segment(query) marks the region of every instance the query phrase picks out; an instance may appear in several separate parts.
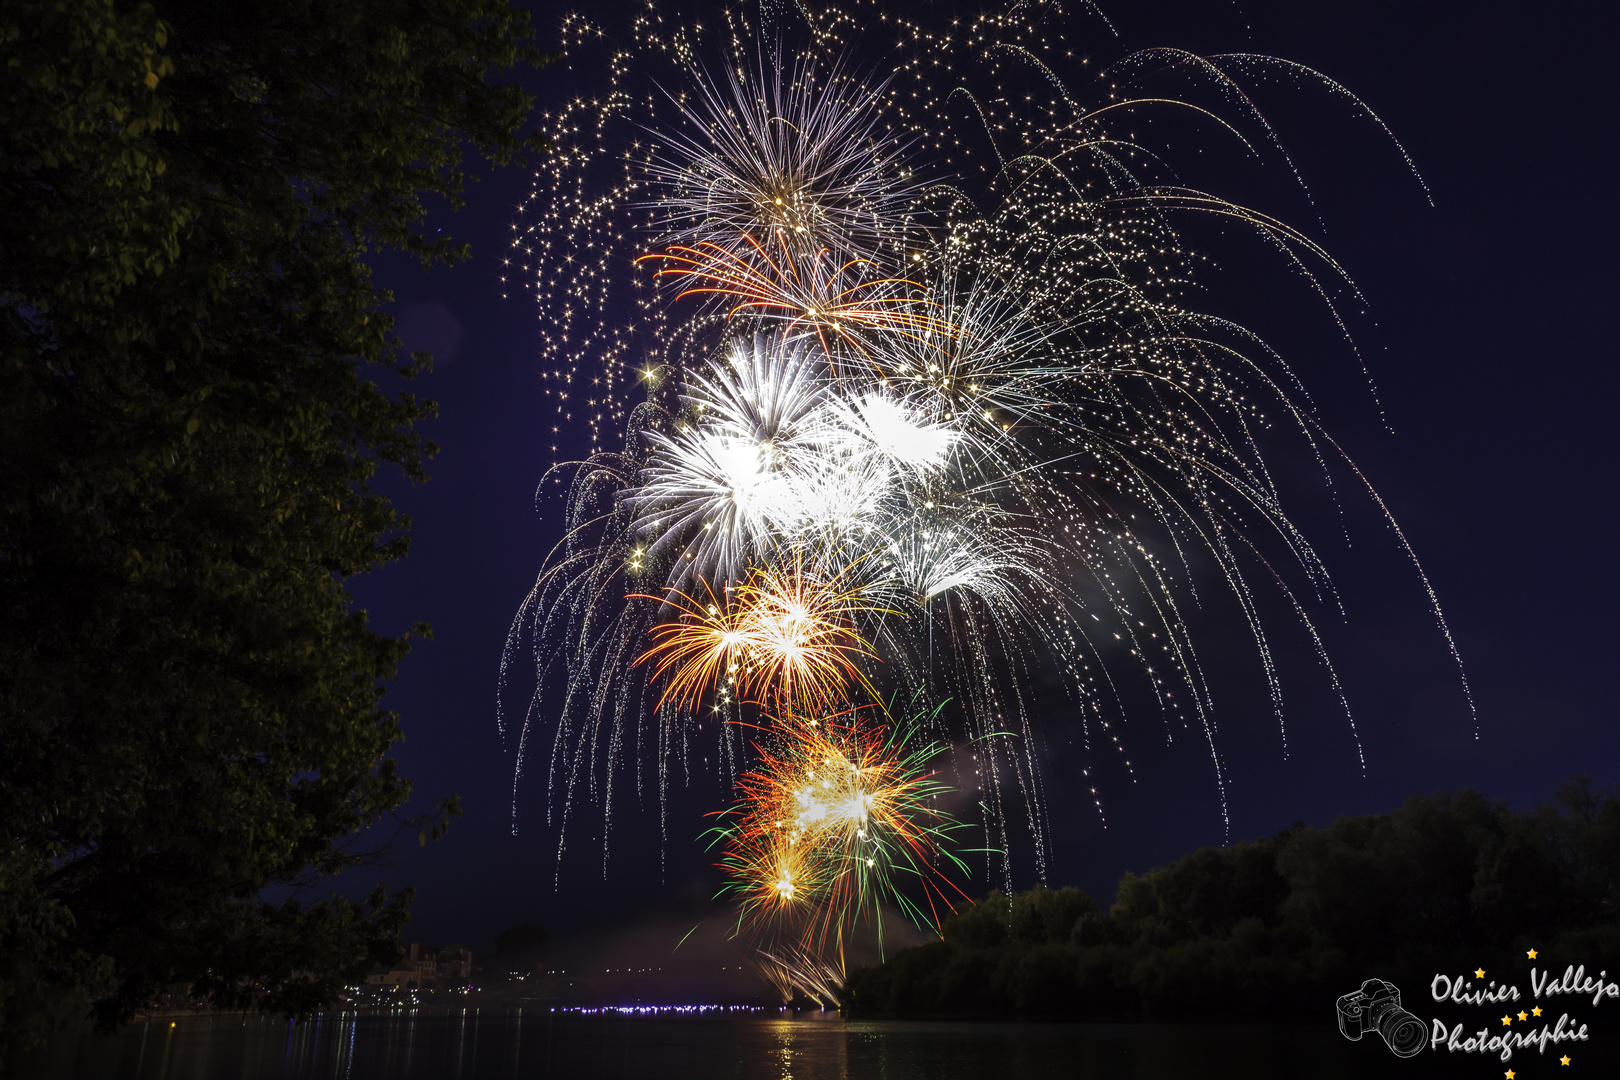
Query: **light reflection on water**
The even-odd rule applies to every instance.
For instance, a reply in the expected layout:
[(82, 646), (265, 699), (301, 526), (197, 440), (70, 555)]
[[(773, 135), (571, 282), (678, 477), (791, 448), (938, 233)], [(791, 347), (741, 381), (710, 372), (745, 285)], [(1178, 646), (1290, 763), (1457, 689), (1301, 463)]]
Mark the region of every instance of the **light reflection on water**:
[(1495, 1058), (1464, 1062), (1427, 1052), (1408, 1062), (1396, 1059), (1374, 1039), (1350, 1044), (1326, 1023), (1320, 1028), (1194, 1025), (844, 1021), (832, 1013), (678, 1016), (555, 1016), (546, 1014), (468, 1011), (331, 1014), (294, 1024), (255, 1017), (189, 1017), (138, 1024), (116, 1036), (64, 1038), (16, 1072), (46, 1080), (447, 1080), (615, 1078), (686, 1080), (1043, 1080), (1049, 1077), (1149, 1080), (1279, 1077), (1338, 1078), (1380, 1076), (1502, 1075)]

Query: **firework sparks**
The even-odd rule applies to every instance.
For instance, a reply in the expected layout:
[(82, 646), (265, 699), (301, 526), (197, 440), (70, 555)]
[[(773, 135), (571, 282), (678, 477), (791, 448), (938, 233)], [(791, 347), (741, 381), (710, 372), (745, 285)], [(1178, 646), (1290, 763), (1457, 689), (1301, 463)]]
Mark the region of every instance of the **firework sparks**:
[(757, 767), (738, 778), (738, 797), (716, 832), (729, 891), (738, 901), (740, 925), (758, 936), (795, 942), (799, 951), (821, 955), (829, 943), (838, 947), (852, 922), (867, 917), (881, 927), (880, 902), (892, 902), (920, 925), (933, 926), (965, 895), (949, 876), (967, 869), (951, 851), (948, 837), (961, 826), (937, 804), (950, 791), (931, 766), (944, 747), (921, 738), (915, 719), (898, 722), (847, 712), (817, 720), (794, 716), (760, 734)]
[(726, 64), (724, 84), (704, 74), (691, 82), (696, 94), (672, 98), (686, 125), (665, 131), (647, 172), (667, 244), (707, 244), (734, 251), (746, 236), (779, 236), (786, 246), (803, 253), (826, 249), (865, 253), (867, 259), (902, 239), (910, 202), (919, 189), (906, 164), (903, 143), (889, 134), (882, 104), (883, 82), (854, 78), (835, 63), (823, 69), (809, 56), (791, 65)]
[(869, 358), (868, 336), (891, 334), (917, 338), (927, 334), (951, 334), (954, 329), (937, 317), (921, 283), (907, 278), (875, 276), (871, 260), (857, 257), (841, 261), (826, 247), (797, 258), (785, 236), (779, 232), (772, 252), (752, 236), (744, 236), (740, 251), (708, 240), (642, 256), (636, 262), (657, 261), (663, 264), (654, 277), (673, 277), (680, 287), (676, 300), (691, 296), (711, 297), (719, 303), (728, 322), (742, 314), (780, 322), (784, 336), (804, 329), (814, 333), (826, 353), (836, 344)]
[[(1169, 108), (1295, 171), (1243, 86), (1272, 72), (1320, 78), (1281, 61), (1148, 50), (1107, 67), (1100, 101), (1086, 102), (1060, 76), (1068, 49), (1054, 5), (1025, 3), (942, 27), (865, 0), (844, 9), (793, 5), (773, 50), (743, 10), (670, 32), (650, 10), (609, 60), (610, 92), (574, 101), (547, 120), (559, 141), (514, 232), (514, 257), (544, 314), (541, 360), (558, 421), (589, 426), (594, 454), (573, 475), (566, 534), (516, 620), (507, 659), (531, 636), (539, 695), (554, 667), (571, 673), (556, 721), (550, 778), (565, 819), (577, 791), (609, 800), (625, 743), (655, 729), (659, 777), (697, 712), (783, 717), (767, 776), (786, 777), (808, 759), (795, 741), (854, 688), (928, 692), (955, 704), (932, 732), (974, 745), (987, 847), (1010, 851), (1008, 819), (1026, 821), (1044, 872), (1045, 817), (1028, 673), (1057, 672), (1071, 696), (1077, 744), (1134, 769), (1122, 739), (1119, 669), (1129, 665), (1169, 731), (1187, 727), (1203, 739), (1223, 820), (1226, 781), (1215, 743), (1211, 692), (1184, 612), (1207, 601), (1195, 567), (1223, 587), (1253, 644), (1286, 750), (1282, 684), (1258, 595), (1274, 587), (1345, 701), (1314, 619), (1340, 610), (1324, 560), (1289, 514), (1256, 432), (1291, 433), (1324, 473), (1361, 475), (1316, 422), (1297, 377), (1256, 333), (1191, 308), (1201, 254), (1186, 249), (1176, 221), (1211, 215), (1268, 243), (1345, 328), (1338, 298), (1360, 299), (1331, 255), (1299, 228), (1188, 185), (1122, 124), (1147, 110)], [(860, 862), (822, 830), (810, 848), (740, 825), (727, 842), (745, 904), (821, 910)], [(1167, 65), (1198, 79), (1238, 115), (1131, 91), (1130, 80)], [(863, 25), (894, 41), (884, 72), (858, 77), (827, 58), (856, 55)], [(564, 64), (582, 63), (604, 36), (575, 15), (564, 23)], [(639, 302), (628, 326), (614, 300), (627, 256), (640, 250)], [(1338, 99), (1366, 111), (1341, 85), (1320, 80)], [(604, 433), (624, 429), (623, 450), (604, 449)], [(893, 866), (908, 850), (892, 822)], [(538, 696), (518, 737), (520, 765)]]
[(701, 601), (679, 591), (666, 598), (676, 610), (676, 618), (652, 627), (653, 645), (636, 662), (652, 662), (654, 679), (665, 679), (663, 699), (688, 708), (696, 707), (711, 689), (721, 694), (715, 708), (739, 699), (764, 705), (813, 710), (842, 697), (851, 683), (866, 683), (858, 661), (876, 657), (855, 623), (860, 615), (880, 610), (864, 600), (859, 592), (821, 581), (807, 571), (801, 558), (788, 565), (757, 570), (719, 599), (710, 590)]

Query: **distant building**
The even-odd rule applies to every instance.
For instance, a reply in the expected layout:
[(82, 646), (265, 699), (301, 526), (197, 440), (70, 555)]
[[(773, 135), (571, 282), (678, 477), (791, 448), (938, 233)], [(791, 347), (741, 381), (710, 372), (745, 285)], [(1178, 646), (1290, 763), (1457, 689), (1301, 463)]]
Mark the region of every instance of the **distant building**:
[(377, 969), (366, 976), (366, 985), (376, 987), (394, 987), (418, 989), (464, 981), (470, 976), (472, 967), (472, 952), (459, 944), (436, 949), (412, 942), (407, 948), (406, 957), (396, 966), (386, 969)]
[(437, 963), (441, 977), (453, 981), (461, 981), (470, 977), (473, 963), (473, 955), (470, 949), (458, 944), (446, 946), (437, 950)]

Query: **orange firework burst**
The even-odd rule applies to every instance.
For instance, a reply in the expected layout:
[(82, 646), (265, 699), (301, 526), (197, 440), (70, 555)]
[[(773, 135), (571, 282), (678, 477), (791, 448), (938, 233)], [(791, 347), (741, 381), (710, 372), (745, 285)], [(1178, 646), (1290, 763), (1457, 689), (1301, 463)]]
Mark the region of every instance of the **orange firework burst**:
[(864, 602), (857, 591), (821, 581), (806, 572), (801, 559), (787, 565), (752, 571), (742, 584), (717, 597), (705, 584), (706, 600), (676, 590), (662, 599), (677, 609), (676, 619), (652, 627), (653, 644), (636, 662), (655, 661), (654, 678), (668, 677), (660, 704), (673, 699), (678, 704), (695, 708), (709, 689), (720, 687), (722, 699), (754, 700), (760, 704), (812, 708), (841, 697), (850, 682), (867, 683), (856, 661), (875, 656), (854, 622), (858, 613), (883, 611)]
[(926, 335), (955, 335), (955, 328), (934, 313), (938, 305), (924, 296), (926, 289), (920, 282), (898, 277), (863, 278), (871, 260), (855, 258), (837, 265), (826, 247), (796, 258), (786, 237), (778, 232), (775, 257), (752, 236), (743, 235), (738, 249), (710, 241), (670, 247), (663, 252), (643, 255), (636, 261), (661, 260), (666, 264), (655, 276), (673, 276), (691, 282), (676, 296), (714, 295), (731, 305), (726, 316), (750, 313), (785, 320), (789, 332), (801, 326), (812, 327), (827, 352), (830, 338), (847, 343), (863, 356), (869, 355), (859, 339), (860, 332), (872, 330), (920, 339)]
[(723, 681), (734, 683), (736, 673), (745, 669), (749, 653), (746, 615), (728, 597), (718, 598), (702, 581), (707, 595), (706, 602), (676, 589), (662, 598), (633, 593), (628, 599), (662, 600), (677, 609), (677, 617), (650, 630), (654, 643), (635, 663), (656, 661), (653, 674), (655, 679), (669, 675), (659, 706), (672, 699), (679, 705), (697, 707), (705, 693)]
[[(728, 823), (717, 830), (729, 890), (738, 897), (741, 920), (757, 929), (799, 935), (804, 948), (819, 948), (832, 936), (841, 944), (845, 927), (861, 914), (876, 915), (878, 900), (890, 899), (917, 922), (935, 925), (956, 897), (967, 898), (941, 871), (939, 863), (966, 869), (940, 842), (959, 825), (934, 803), (950, 789), (936, 779), (930, 763), (944, 748), (935, 743), (907, 745), (915, 724), (880, 722), (852, 712), (840, 717), (789, 723), (769, 730), (758, 747), (760, 766), (739, 778), (737, 803), (723, 815)], [(920, 899), (901, 888), (902, 877), (920, 884)]]

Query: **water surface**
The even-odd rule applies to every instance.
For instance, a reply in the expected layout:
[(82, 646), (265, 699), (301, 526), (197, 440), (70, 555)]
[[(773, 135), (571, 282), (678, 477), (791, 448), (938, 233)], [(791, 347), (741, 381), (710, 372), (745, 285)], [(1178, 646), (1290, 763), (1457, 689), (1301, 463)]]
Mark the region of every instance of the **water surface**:
[[(1463, 1060), (1427, 1050), (1410, 1060), (1396, 1059), (1376, 1038), (1350, 1044), (1334, 1028), (1197, 1025), (845, 1021), (832, 1014), (775, 1013), (632, 1016), (467, 1011), (328, 1014), (295, 1023), (250, 1016), (185, 1017), (139, 1022), (118, 1035), (65, 1038), (23, 1064), (17, 1075), (53, 1080), (489, 1080), (560, 1078), (662, 1080), (1038, 1080), (1053, 1077), (1148, 1080), (1216, 1080), (1261, 1077), (1342, 1078), (1471, 1076), (1481, 1079), (1504, 1076), (1504, 1065), (1491, 1056)], [(1555, 1056), (1514, 1060), (1522, 1077), (1547, 1075), (1559, 1064)], [(1598, 1062), (1583, 1046), (1587, 1077)]]

